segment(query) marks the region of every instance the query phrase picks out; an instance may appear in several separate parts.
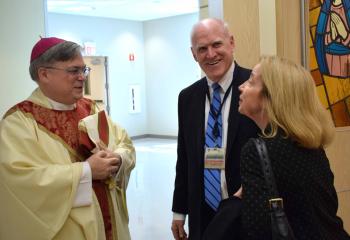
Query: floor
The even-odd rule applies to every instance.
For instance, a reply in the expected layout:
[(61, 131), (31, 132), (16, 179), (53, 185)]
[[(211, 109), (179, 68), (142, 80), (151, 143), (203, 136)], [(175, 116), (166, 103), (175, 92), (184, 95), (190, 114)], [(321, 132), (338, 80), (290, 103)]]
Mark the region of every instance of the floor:
[(173, 239), (171, 231), (172, 211), (171, 212), (173, 190), (175, 173), (176, 157), (176, 140), (166, 139), (145, 138), (143, 139), (134, 140), (134, 144), (136, 149), (136, 166), (131, 175), (127, 192), (127, 199), (129, 214), (129, 226), (132, 240), (142, 240), (146, 239), (159, 240), (168, 240)]

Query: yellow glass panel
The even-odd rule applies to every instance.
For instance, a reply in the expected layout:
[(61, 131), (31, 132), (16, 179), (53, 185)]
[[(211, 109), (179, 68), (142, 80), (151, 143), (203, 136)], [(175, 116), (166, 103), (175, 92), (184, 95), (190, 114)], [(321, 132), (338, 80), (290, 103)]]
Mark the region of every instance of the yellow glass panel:
[(318, 68), (318, 66), (315, 54), (314, 48), (310, 48), (310, 70), (314, 70)]
[(326, 90), (331, 104), (343, 99), (348, 96), (350, 96), (350, 78), (345, 79), (341, 79), (334, 77), (324, 76), (324, 81), (326, 86)]
[(311, 32), (313, 39), (315, 39), (316, 31), (316, 26), (312, 26), (314, 27), (311, 27)]
[(329, 118), (333, 119), (332, 118), (332, 114), (330, 110), (331, 109), (327, 109), (327, 114), (328, 112)]
[(317, 23), (317, 22), (319, 15), (321, 7), (317, 7), (319, 8), (316, 8), (310, 11), (309, 14), (309, 25), (312, 26), (316, 25)]
[(311, 35), (309, 38), (309, 46), (310, 48), (313, 47), (313, 40), (315, 37), (315, 29), (317, 28), (313, 27), (311, 29), (310, 27)]
[(320, 6), (320, 4), (319, 0), (310, 0), (309, 5), (309, 9), (312, 9), (316, 7)]
[(329, 107), (327, 99), (325, 90), (323, 85), (319, 85), (321, 86), (316, 87), (318, 95), (322, 104), (325, 108), (328, 108)]

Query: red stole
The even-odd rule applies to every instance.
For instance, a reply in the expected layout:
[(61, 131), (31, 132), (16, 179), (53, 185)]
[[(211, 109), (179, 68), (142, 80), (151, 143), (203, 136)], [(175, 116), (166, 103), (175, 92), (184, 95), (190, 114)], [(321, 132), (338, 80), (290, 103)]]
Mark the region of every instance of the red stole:
[(32, 102), (28, 101), (24, 101), (18, 104), (14, 107), (27, 115), (29, 114), (36, 121), (39, 126), (44, 128), (51, 134), (58, 136), (62, 143), (66, 146), (68, 146), (70, 151), (74, 150), (76, 152), (72, 153), (77, 156), (82, 157), (79, 153), (79, 141), (78, 122), (82, 119), (90, 115), (91, 115), (93, 103), (91, 100), (86, 99), (82, 99), (76, 102), (76, 108), (73, 110), (63, 111), (50, 109), (40, 106)]
[[(106, 238), (108, 240), (113, 240), (113, 226), (115, 222), (114, 214), (112, 204), (109, 193), (108, 185), (103, 181), (97, 180), (93, 180), (93, 188), (97, 196), (102, 213), (104, 221), (105, 230)], [(98, 121), (97, 126), (98, 128), (99, 138), (105, 146), (108, 146), (109, 140), (109, 131), (108, 122), (104, 111), (98, 112)], [(79, 140), (82, 146), (86, 149), (85, 152), (89, 152), (91, 156), (91, 150), (93, 150), (96, 146), (90, 139), (87, 133), (83, 131), (80, 131)]]

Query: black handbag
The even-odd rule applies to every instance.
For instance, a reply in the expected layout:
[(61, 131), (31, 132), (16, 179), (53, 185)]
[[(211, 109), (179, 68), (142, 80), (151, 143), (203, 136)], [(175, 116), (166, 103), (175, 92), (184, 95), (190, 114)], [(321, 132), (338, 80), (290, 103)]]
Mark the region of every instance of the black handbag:
[(294, 240), (296, 239), (288, 221), (287, 217), (284, 211), (283, 204), (283, 199), (279, 195), (276, 186), (276, 184), (270, 161), (265, 143), (262, 139), (254, 139), (255, 144), (260, 158), (263, 171), (266, 183), (268, 187), (270, 195), (269, 202), (271, 223), (272, 237), (273, 240)]
[(228, 198), (221, 201), (217, 212), (212, 220), (206, 228), (201, 239), (202, 240), (231, 240), (233, 239), (238, 240), (242, 238), (240, 238), (241, 230), (241, 216), (242, 202), (240, 198), (233, 196)]

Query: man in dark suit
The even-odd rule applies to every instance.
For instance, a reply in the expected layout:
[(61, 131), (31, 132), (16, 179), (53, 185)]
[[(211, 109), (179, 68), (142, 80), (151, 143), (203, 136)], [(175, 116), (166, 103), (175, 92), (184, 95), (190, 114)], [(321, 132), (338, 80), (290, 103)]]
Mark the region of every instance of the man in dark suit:
[[(188, 214), (189, 222), (189, 239), (198, 240), (203, 238), (203, 234), (208, 225), (217, 214), (224, 199), (235, 198), (234, 194), (239, 195), (241, 185), (240, 172), (240, 154), (241, 148), (249, 138), (257, 136), (258, 128), (251, 120), (238, 113), (239, 92), (237, 87), (248, 79), (251, 71), (241, 67), (234, 61), (233, 54), (235, 46), (233, 37), (229, 32), (227, 24), (218, 19), (205, 19), (194, 25), (191, 35), (191, 52), (206, 76), (183, 90), (179, 93), (178, 106), (178, 121), (179, 125), (178, 140), (178, 156), (177, 160), (175, 185), (172, 210), (174, 214), (172, 225), (172, 231), (175, 239), (187, 239), (187, 234), (184, 229), (185, 218)], [(217, 174), (218, 196), (213, 200), (208, 199), (209, 191), (207, 186), (208, 178), (205, 172), (212, 171), (213, 166), (210, 162), (208, 151), (215, 150), (214, 156), (225, 156), (218, 160)], [(213, 103), (216, 99), (219, 103), (216, 111)], [(220, 97), (215, 97), (214, 91), (219, 92)], [(214, 86), (218, 84), (218, 88), (214, 90)], [(216, 142), (213, 146), (210, 141)]]

